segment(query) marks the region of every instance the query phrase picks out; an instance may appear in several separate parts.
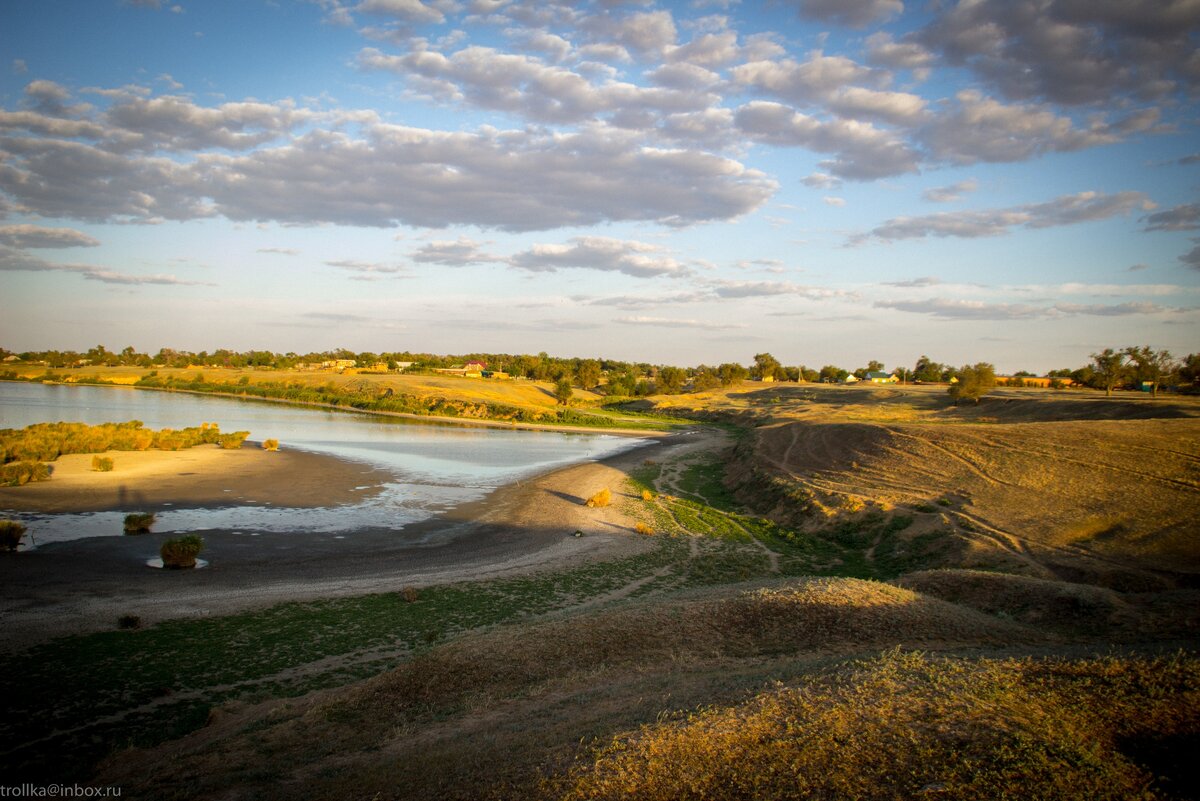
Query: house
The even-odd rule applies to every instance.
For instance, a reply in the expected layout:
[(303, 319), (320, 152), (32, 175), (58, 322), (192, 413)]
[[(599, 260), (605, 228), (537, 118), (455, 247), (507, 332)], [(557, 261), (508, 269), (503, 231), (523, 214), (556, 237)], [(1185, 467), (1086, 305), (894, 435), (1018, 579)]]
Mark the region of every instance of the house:
[(768, 382), (774, 382), (775, 378), (773, 374), (764, 374), (759, 380), (765, 383)]
[(510, 378), (509, 374), (503, 371), (485, 370), (481, 372), (483, 378), (504, 380)]
[(849, 374), (843, 378), (841, 383), (846, 384), (851, 384), (858, 383), (860, 379), (858, 379), (854, 374)]
[(871, 371), (866, 374), (866, 380), (872, 383), (877, 384), (898, 383), (899, 379), (895, 375), (880, 371)]
[(402, 361), (400, 362), (396, 362), (397, 368), (399, 372), (404, 372), (416, 363), (412, 361)]

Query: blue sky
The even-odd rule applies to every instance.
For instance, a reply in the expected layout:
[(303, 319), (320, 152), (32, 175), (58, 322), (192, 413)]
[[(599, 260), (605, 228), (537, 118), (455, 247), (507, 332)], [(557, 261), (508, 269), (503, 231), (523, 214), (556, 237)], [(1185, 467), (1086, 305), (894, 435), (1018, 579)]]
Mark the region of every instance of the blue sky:
[(953, 364), (986, 360), (1005, 371), (1077, 366), (1102, 347), (1147, 344), (1183, 355), (1200, 350), (1200, 47), (1200, 6), (1192, 0), (698, 0), (694, 2), (522, 2), (518, 0), (180, 0), (7, 0), (0, 9), (0, 344), (9, 349), (110, 347), (212, 349), (539, 352), (681, 364), (741, 361), (768, 350), (787, 364), (910, 365), (922, 354)]

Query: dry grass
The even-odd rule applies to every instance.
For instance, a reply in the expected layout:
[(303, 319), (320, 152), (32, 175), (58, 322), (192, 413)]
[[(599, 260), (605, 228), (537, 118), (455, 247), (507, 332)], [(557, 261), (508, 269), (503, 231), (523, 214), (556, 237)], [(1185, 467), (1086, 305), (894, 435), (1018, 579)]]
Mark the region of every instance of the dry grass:
[(563, 750), (574, 752), (581, 736), (611, 732), (656, 717), (675, 692), (695, 705), (740, 685), (734, 677), (746, 672), (753, 686), (762, 681), (764, 660), (791, 659), (802, 653), (954, 642), (979, 644), (1039, 640), (1031, 630), (886, 584), (844, 579), (790, 582), (767, 590), (714, 590), (683, 599), (646, 603), (592, 614), (505, 628), (443, 644), (374, 679), (282, 708), (271, 704), (223, 725), (151, 751), (131, 751), (109, 765), (102, 778), (148, 795), (199, 783), (218, 796), (231, 787), (268, 789), (281, 781), (313, 798), (370, 797), (376, 792), (413, 798), (479, 798), (495, 784), (531, 782), (538, 768)]
[(908, 799), (927, 795), (941, 799), (1027, 798), (1050, 799), (1148, 799), (1165, 797), (1154, 791), (1155, 773), (1130, 741), (1140, 737), (1165, 743), (1164, 751), (1180, 756), (1200, 732), (1200, 660), (1182, 657), (1149, 660), (1123, 659), (1071, 662), (933, 660), (917, 653), (892, 652), (800, 685), (766, 692), (744, 705), (702, 710), (684, 719), (650, 725), (614, 740), (565, 776), (546, 782), (547, 795), (573, 801), (585, 799), (664, 801), (724, 798), (785, 799)]
[(270, 438), (263, 441), (262, 446), (264, 450), (275, 452), (279, 450), (279, 443), (278, 439)]
[(612, 494), (610, 489), (606, 487), (602, 489), (590, 497), (586, 502), (586, 506), (590, 508), (600, 508), (608, 506), (611, 502), (612, 498)]

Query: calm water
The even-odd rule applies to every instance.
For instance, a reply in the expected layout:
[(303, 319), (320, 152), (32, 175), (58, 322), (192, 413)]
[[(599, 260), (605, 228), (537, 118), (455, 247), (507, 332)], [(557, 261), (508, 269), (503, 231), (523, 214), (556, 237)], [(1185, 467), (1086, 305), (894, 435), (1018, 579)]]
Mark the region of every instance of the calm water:
[[(348, 508), (312, 510), (265, 507), (232, 507), (224, 509), (180, 509), (159, 514), (155, 531), (200, 530), (208, 528), (238, 528), (250, 531), (326, 531), (342, 536), (352, 530), (367, 527), (398, 528), (484, 494), (490, 489), (565, 464), (603, 457), (639, 445), (642, 440), (608, 435), (478, 429), (401, 422), (377, 417), (223, 398), (103, 387), (0, 383), (0, 428), (20, 428), (34, 423), (63, 421), (93, 424), (139, 420), (148, 428), (181, 428), (215, 421), (223, 431), (249, 430), (253, 440), (279, 439), (282, 447), (324, 453), (388, 469), (396, 478), (380, 495)], [(95, 536), (120, 535), (122, 512), (87, 515), (5, 515), (27, 521), (39, 543)]]

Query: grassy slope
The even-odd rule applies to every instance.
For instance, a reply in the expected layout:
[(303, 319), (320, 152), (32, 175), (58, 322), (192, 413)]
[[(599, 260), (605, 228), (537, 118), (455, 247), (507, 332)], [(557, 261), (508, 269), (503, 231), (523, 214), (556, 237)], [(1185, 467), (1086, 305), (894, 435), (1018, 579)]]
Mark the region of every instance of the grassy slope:
[[(84, 764), (113, 745), (130, 740), (147, 744), (202, 726), (184, 739), (119, 755), (99, 775), (145, 797), (303, 797), (637, 797), (720, 797), (731, 781), (755, 781), (759, 797), (795, 797), (798, 786), (827, 796), (909, 797), (924, 790), (942, 798), (996, 797), (1003, 786), (1015, 797), (1134, 797), (1145, 788), (1161, 797), (1186, 798), (1190, 752), (1200, 734), (1197, 665), (1191, 657), (1156, 663), (1141, 657), (1049, 661), (1008, 657), (1120, 650), (1147, 652), (1197, 645), (1197, 592), (1185, 589), (1132, 593), (1045, 577), (927, 568), (943, 565), (965, 532), (942, 526), (941, 487), (930, 486), (928, 511), (874, 499), (837, 505), (821, 526), (783, 526), (745, 509), (723, 484), (725, 456), (699, 450), (669, 464), (646, 463), (633, 477), (632, 513), (656, 531), (652, 548), (639, 556), (526, 578), (425, 590), (415, 604), (390, 595), (282, 606), (268, 612), (54, 642), (9, 664), (3, 693), (24, 725), (1, 730), (4, 750), (56, 728), (68, 732), (7, 754), (6, 760), (59, 772), (64, 753)], [(769, 427), (790, 423), (779, 406), (823, 404), (827, 423), (929, 423), (944, 405), (939, 395), (884, 394), (878, 403), (835, 394), (805, 402), (775, 388), (769, 394), (724, 392), (722, 401)], [(961, 414), (967, 430), (989, 411), (986, 405)]]

